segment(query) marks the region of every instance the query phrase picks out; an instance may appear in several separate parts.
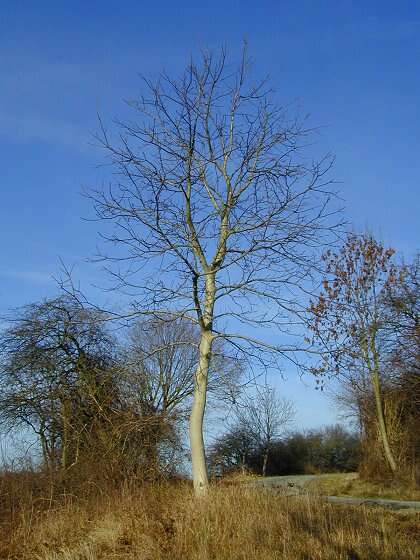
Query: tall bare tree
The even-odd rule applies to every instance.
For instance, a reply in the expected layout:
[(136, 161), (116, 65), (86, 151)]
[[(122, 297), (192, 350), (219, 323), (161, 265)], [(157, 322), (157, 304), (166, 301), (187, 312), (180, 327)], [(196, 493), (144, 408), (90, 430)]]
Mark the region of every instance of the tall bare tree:
[(303, 347), (286, 336), (282, 343), (272, 340), (263, 330), (277, 327), (286, 334), (305, 306), (302, 299), (317, 261), (314, 250), (330, 239), (332, 219), (327, 205), (330, 197), (325, 176), (331, 165), (331, 157), (313, 163), (302, 151), (308, 140), (308, 132), (296, 118), (289, 118), (285, 109), (274, 104), (266, 81), (253, 83), (246, 54), (236, 70), (229, 65), (224, 52), (217, 56), (204, 52), (198, 65), (192, 60), (177, 80), (164, 73), (156, 82), (145, 79), (146, 96), (129, 103), (134, 112), (132, 121), (117, 122), (118, 138), (111, 137), (103, 124), (98, 138), (115, 168), (115, 180), (108, 189), (91, 192), (98, 218), (115, 225), (103, 235), (118, 249), (116, 253), (101, 256), (116, 264), (108, 266), (115, 281), (114, 286), (136, 296), (132, 314), (147, 314), (160, 318), (187, 319), (199, 327), (198, 360), (194, 373), (193, 404), (190, 419), (190, 438), (194, 487), (198, 494), (206, 492), (208, 482), (203, 435), (203, 419), (206, 403), (209, 371), (214, 341), (221, 338), (228, 342), (234, 352), (243, 352), (250, 358), (259, 357), (266, 366), (274, 356), (286, 356), (296, 362), (295, 350)]

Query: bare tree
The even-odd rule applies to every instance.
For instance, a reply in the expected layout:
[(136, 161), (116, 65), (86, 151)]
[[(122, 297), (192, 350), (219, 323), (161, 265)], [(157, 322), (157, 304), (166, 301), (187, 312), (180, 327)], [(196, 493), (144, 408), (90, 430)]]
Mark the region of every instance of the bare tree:
[(137, 400), (140, 408), (155, 413), (170, 414), (181, 406), (193, 392), (193, 375), (196, 367), (197, 357), (197, 336), (192, 331), (194, 327), (191, 323), (180, 319), (176, 321), (167, 321), (149, 318), (135, 322), (130, 329), (128, 346), (125, 351), (124, 361), (127, 372), (125, 377), (130, 395)]
[[(163, 74), (156, 83), (146, 79), (147, 96), (129, 103), (134, 112), (134, 120), (118, 123), (118, 139), (112, 139), (103, 125), (99, 139), (115, 168), (115, 180), (109, 189), (90, 192), (99, 219), (112, 223), (115, 228), (104, 235), (117, 249), (117, 253), (100, 257), (109, 260), (114, 286), (136, 297), (132, 309), (127, 315), (143, 314), (165, 319), (188, 320), (199, 327), (198, 360), (194, 373), (193, 404), (190, 419), (190, 438), (194, 486), (197, 493), (205, 493), (208, 485), (203, 436), (203, 419), (206, 403), (209, 371), (215, 339), (225, 339), (234, 353), (245, 353), (248, 358), (258, 357), (265, 367), (283, 355), (296, 362), (295, 350), (303, 349), (302, 343), (289, 338), (290, 328), (306, 305), (302, 301), (317, 263), (315, 250), (331, 239), (331, 224), (326, 174), (331, 165), (331, 157), (315, 163), (301, 154), (309, 134), (297, 119), (289, 118), (285, 109), (273, 105), (266, 81), (253, 84), (245, 52), (238, 70), (232, 70), (223, 51), (218, 58), (204, 52), (200, 63), (191, 62), (178, 80)], [(263, 331), (275, 327), (284, 333), (283, 342), (273, 343)]]
[(248, 467), (248, 462), (250, 458), (256, 451), (255, 444), (255, 440), (246, 428), (235, 423), (229, 430), (215, 439), (211, 446), (209, 454), (209, 461), (211, 470), (214, 475), (220, 476), (235, 470), (240, 469), (244, 473)]
[[(61, 479), (77, 475), (119, 478), (134, 473), (143, 477), (156, 477), (174, 470), (175, 462), (181, 454), (180, 439), (172, 409), (185, 395), (170, 392), (179, 385), (172, 383), (168, 393), (164, 381), (158, 382), (152, 371), (142, 371), (139, 384), (133, 383), (134, 376), (126, 376), (131, 366), (124, 361), (116, 340), (109, 332), (104, 316), (95, 310), (82, 308), (73, 298), (58, 297), (15, 310), (0, 335), (0, 427), (7, 431), (29, 428), (38, 436), (44, 464), (52, 475), (58, 474)], [(100, 473), (92, 465), (98, 454), (105, 460)], [(173, 375), (179, 374), (172, 362)], [(185, 366), (185, 362), (177, 362), (178, 367)], [(165, 381), (172, 381), (169, 372)]]
[(60, 297), (24, 307), (22, 310), (15, 310), (14, 317), (9, 319), (6, 327), (0, 335), (0, 424), (7, 429), (30, 428), (39, 436), (45, 463), (52, 471), (59, 467), (63, 472), (75, 462), (89, 434), (105, 422), (106, 411), (115, 404), (116, 394), (115, 374), (112, 368), (113, 362), (112, 337), (106, 332), (97, 312), (83, 309), (67, 298)]
[[(166, 320), (148, 317), (139, 319), (132, 324), (128, 332), (128, 343), (124, 345), (121, 363), (121, 377), (120, 384), (124, 389), (125, 398), (129, 408), (137, 411), (141, 417), (155, 418), (154, 425), (149, 421), (149, 433), (150, 439), (149, 450), (151, 460), (159, 465), (158, 448), (163, 435), (171, 425), (173, 431), (181, 431), (191, 408), (191, 399), (194, 389), (194, 375), (198, 359), (199, 328), (189, 321), (181, 318), (174, 320), (170, 317)], [(242, 372), (241, 363), (224, 354), (221, 343), (215, 343), (213, 358), (209, 373), (209, 392), (214, 406), (236, 398), (239, 392), (238, 380)]]
[[(128, 393), (137, 400), (140, 408), (145, 411), (167, 415), (174, 413), (184, 415), (194, 391), (194, 375), (198, 359), (198, 349), (200, 332), (196, 325), (187, 320), (169, 318), (167, 320), (148, 318), (135, 321), (128, 333), (129, 341), (125, 350), (123, 360)], [(225, 354), (221, 341), (217, 341), (213, 348), (213, 358), (209, 372), (208, 393), (218, 400), (233, 402), (240, 392), (239, 379), (243, 372), (243, 366), (240, 362)]]
[(266, 476), (267, 465), (272, 444), (279, 438), (286, 428), (293, 420), (295, 416), (295, 411), (293, 403), (289, 400), (278, 396), (274, 388), (265, 385), (263, 388), (257, 390), (256, 395), (248, 397), (241, 402), (237, 408), (236, 414), (238, 419), (238, 424), (243, 431), (249, 433), (254, 441), (255, 446), (262, 452), (263, 461), (262, 468), (262, 475)]

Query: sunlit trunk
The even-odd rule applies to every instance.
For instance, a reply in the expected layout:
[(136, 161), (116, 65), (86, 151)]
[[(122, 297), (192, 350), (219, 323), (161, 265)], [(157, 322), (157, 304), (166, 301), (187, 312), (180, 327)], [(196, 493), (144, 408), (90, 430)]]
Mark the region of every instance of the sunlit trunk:
[(192, 411), (190, 417), (190, 430), (189, 428), (192, 465), (192, 474), (195, 493), (198, 495), (205, 495), (208, 489), (208, 476), (206, 462), (203, 434), (203, 424), (205, 409), (209, 367), (211, 354), (212, 337), (209, 332), (202, 333), (199, 348), (199, 361), (195, 376), (195, 380)]

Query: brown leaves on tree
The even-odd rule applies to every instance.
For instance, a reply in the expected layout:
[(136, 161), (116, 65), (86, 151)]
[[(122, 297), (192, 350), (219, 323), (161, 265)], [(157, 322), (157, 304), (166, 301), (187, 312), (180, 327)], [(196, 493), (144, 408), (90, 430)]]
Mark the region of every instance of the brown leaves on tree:
[(314, 340), (324, 352), (323, 365), (317, 368), (317, 372), (336, 374), (348, 366), (348, 359), (353, 360), (359, 355), (361, 346), (369, 346), (369, 339), (380, 329), (381, 317), (381, 302), (387, 289), (401, 281), (404, 273), (391, 261), (396, 251), (392, 248), (387, 248), (368, 234), (358, 235), (350, 232), (342, 246), (338, 251), (327, 250), (322, 257), (328, 275), (321, 281), (321, 290), (316, 300), (312, 301), (309, 308), (309, 327), (314, 336)]

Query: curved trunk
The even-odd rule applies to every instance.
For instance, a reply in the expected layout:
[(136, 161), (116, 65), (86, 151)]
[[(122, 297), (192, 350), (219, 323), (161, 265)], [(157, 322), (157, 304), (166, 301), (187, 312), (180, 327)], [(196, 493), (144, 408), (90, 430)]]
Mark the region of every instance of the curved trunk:
[(202, 332), (199, 348), (199, 361), (195, 375), (193, 402), (190, 418), (189, 430), (192, 464), (192, 473), (194, 489), (197, 495), (206, 495), (208, 487), (208, 476), (206, 462), (203, 434), (203, 422), (205, 409), (209, 366), (211, 353), (212, 337), (209, 332)]
[(380, 381), (377, 371), (373, 371), (372, 374), (372, 381), (375, 399), (377, 413), (379, 432), (381, 440), (384, 450), (385, 457), (388, 464), (393, 473), (396, 473), (397, 467), (391, 448), (390, 448), (387, 430), (384, 416), (381, 392)]
[(372, 336), (370, 346), (373, 358), (373, 368), (371, 368), (371, 376), (375, 400), (380, 438), (383, 446), (385, 458), (392, 472), (396, 473), (397, 467), (389, 442), (383, 407), (380, 374), (380, 367), (378, 354), (374, 337)]
[[(380, 367), (378, 354), (375, 340), (376, 330), (371, 335), (369, 343), (366, 339), (362, 346), (365, 356), (366, 363), (369, 370), (374, 394), (376, 409), (376, 413), (378, 424), (380, 438), (383, 446), (385, 458), (392, 472), (395, 473), (397, 469), (397, 466), (391, 449), (389, 443), (387, 429), (384, 415), (380, 377)], [(372, 360), (369, 354), (369, 349), (370, 349)]]

